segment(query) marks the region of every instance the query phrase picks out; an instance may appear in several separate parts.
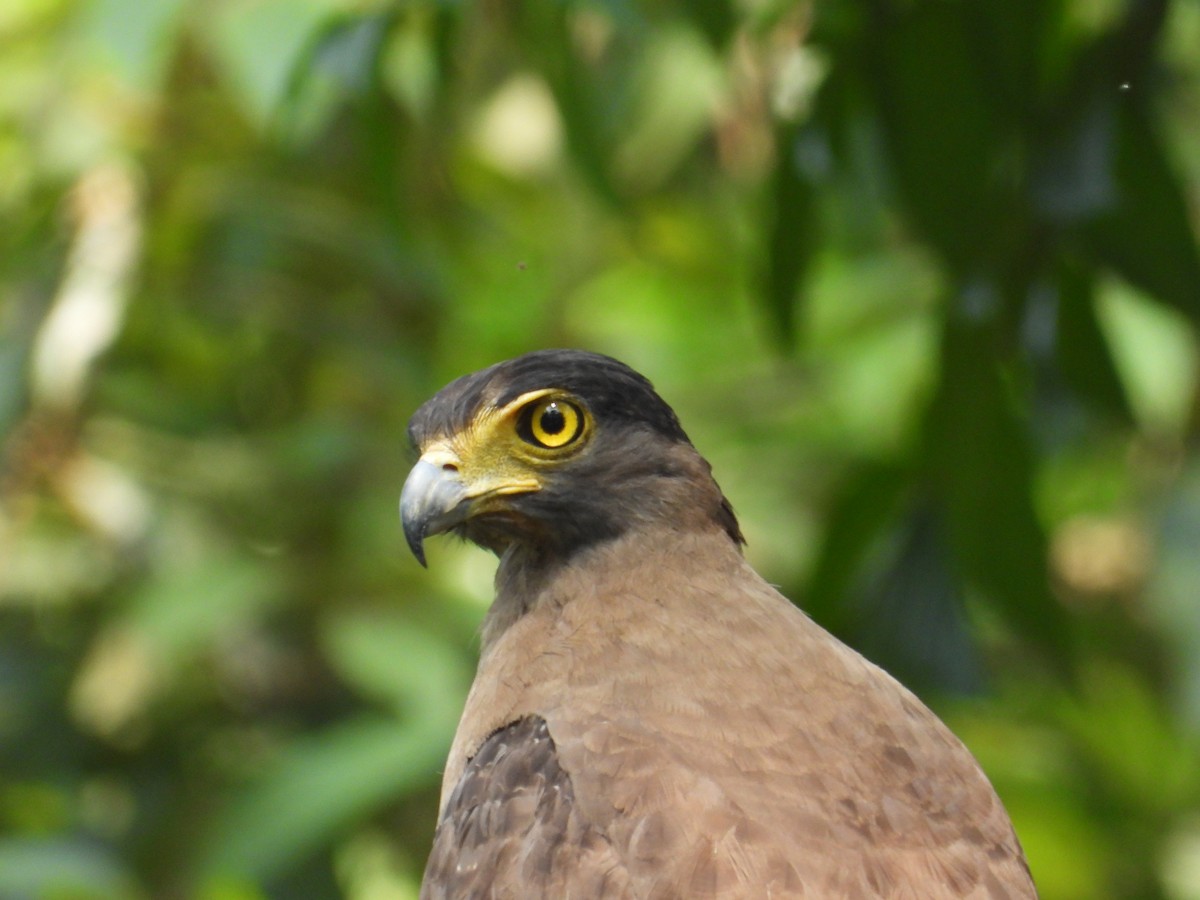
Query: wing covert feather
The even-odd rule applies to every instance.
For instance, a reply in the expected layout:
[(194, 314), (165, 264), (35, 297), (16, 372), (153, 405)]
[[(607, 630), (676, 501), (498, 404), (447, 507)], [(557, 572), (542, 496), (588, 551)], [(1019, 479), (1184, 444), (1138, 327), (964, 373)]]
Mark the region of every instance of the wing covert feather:
[(544, 719), (531, 715), (501, 728), (489, 737), (467, 765), (441, 817), (422, 885), (421, 900), (503, 900), (523, 898), (620, 898), (628, 896), (628, 878), (608, 842), (577, 815), (571, 780), (559, 764), (555, 745)]

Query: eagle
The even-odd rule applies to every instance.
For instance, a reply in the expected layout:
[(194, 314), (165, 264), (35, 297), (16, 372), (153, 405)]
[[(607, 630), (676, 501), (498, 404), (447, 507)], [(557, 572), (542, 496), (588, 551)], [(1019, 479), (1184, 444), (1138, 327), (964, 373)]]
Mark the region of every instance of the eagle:
[(419, 896), (426, 900), (571, 898), (847, 898), (1020, 900), (1037, 896), (1022, 849), (1003, 805), (971, 753), (932, 712), (896, 680), (823, 630), (751, 568), (735, 513), (673, 411), (644, 376), (611, 357), (575, 350), (545, 350), (505, 361), (451, 382), (413, 414), (408, 432), (419, 456), (401, 491), (400, 508), (406, 542), (423, 566), (425, 538), (450, 531), (498, 555), (494, 600), (482, 624), (479, 665), (445, 766), (438, 821)]

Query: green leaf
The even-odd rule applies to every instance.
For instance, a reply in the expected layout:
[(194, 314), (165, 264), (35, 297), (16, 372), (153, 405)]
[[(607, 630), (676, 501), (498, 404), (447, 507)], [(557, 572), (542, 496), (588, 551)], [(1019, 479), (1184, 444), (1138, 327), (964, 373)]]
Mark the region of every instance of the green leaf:
[(570, 27), (570, 3), (527, 3), (520, 7), (519, 37), (526, 55), (545, 79), (556, 101), (563, 123), (569, 153), (573, 161), (598, 195), (609, 201), (617, 202), (617, 194), (613, 185), (610, 170), (613, 142), (606, 124), (610, 112), (617, 102), (617, 85), (609, 85), (610, 91), (605, 91), (596, 73), (584, 65), (576, 50), (576, 41)]
[(995, 292), (981, 284), (962, 300), (967, 309), (953, 311), (944, 333), (941, 382), (928, 414), (924, 451), (933, 484), (945, 515), (961, 578), (981, 591), (1020, 633), (1050, 651), (1054, 661), (1069, 659), (1067, 623), (1062, 609), (1049, 590), (1046, 537), (1036, 515), (1033, 500), (1033, 457), (1024, 421), (1018, 413), (1006, 377), (996, 329), (986, 324), (987, 307), (1000, 304)]
[(1195, 743), (1186, 737), (1173, 719), (1163, 697), (1155, 695), (1152, 677), (1135, 669), (1109, 662), (1092, 661), (1081, 678), (1083, 696), (1074, 698), (1059, 712), (1064, 725), (1075, 733), (1110, 797), (1117, 798), (1128, 808), (1141, 808), (1164, 813), (1180, 808), (1182, 798), (1195, 796), (1200, 783), (1195, 762)]
[(148, 581), (132, 598), (127, 618), (130, 625), (150, 642), (162, 660), (175, 663), (204, 647), (221, 633), (253, 619), (279, 598), (280, 585), (275, 572), (269, 567), (252, 560), (216, 551), (192, 564), (164, 567), (155, 579)]
[(668, 181), (711, 127), (713, 109), (720, 101), (724, 80), (724, 69), (708, 44), (691, 28), (666, 29), (644, 45), (642, 59), (631, 82), (632, 103), (629, 118), (613, 159), (613, 169), (623, 188), (644, 192)]
[(815, 194), (811, 182), (800, 169), (798, 157), (800, 130), (797, 126), (789, 125), (777, 129), (776, 142), (777, 160), (769, 194), (772, 203), (767, 230), (767, 255), (765, 279), (765, 299), (780, 345), (789, 349), (795, 342), (798, 311), (798, 293), (802, 279), (808, 270), (818, 241), (815, 208)]
[(977, 267), (982, 249), (993, 243), (998, 209), (994, 170), (999, 140), (990, 94), (983, 81), (979, 56), (974, 51), (973, 35), (965, 18), (968, 4), (921, 3), (898, 20), (880, 20), (875, 33), (877, 46), (870, 55), (880, 116), (891, 152), (891, 165), (901, 195), (917, 227), (959, 273)]
[(903, 468), (885, 463), (867, 463), (858, 467), (845, 482), (826, 515), (828, 522), (805, 597), (804, 606), (811, 616), (833, 631), (843, 633), (849, 625), (849, 611), (845, 602), (855, 580), (861, 578), (869, 557), (878, 546), (899, 512), (900, 502), (911, 477)]
[(216, 56), (222, 63), (234, 87), (240, 94), (246, 109), (262, 129), (273, 124), (291, 85), (298, 66), (313, 46), (318, 34), (342, 5), (333, 0), (253, 0), (249, 2), (222, 4), (217, 15), (213, 17), (210, 38)]
[(1164, 435), (1183, 435), (1193, 414), (1200, 367), (1193, 331), (1179, 312), (1155, 302), (1145, 295), (1114, 279), (1102, 285), (1098, 295), (1098, 316), (1131, 407), (1141, 425), (1152, 433)]
[(1175, 671), (1173, 692), (1181, 724), (1193, 734), (1200, 734), (1200, 604), (1196, 604), (1196, 548), (1200, 546), (1200, 468), (1192, 458), (1164, 501), (1163, 517), (1155, 536), (1156, 568), (1152, 574), (1147, 599), (1147, 608), (1166, 636), (1165, 643), (1170, 649), (1171, 664)]
[(976, 693), (983, 682), (980, 662), (964, 609), (963, 592), (952, 572), (943, 521), (925, 502), (915, 504), (891, 536), (887, 565), (879, 568), (854, 600), (858, 621), (845, 637), (855, 647), (916, 692)]
[(327, 655), (341, 678), (367, 696), (383, 700), (401, 714), (453, 726), (470, 677), (445, 640), (416, 627), (410, 620), (397, 615), (388, 616), (364, 611), (335, 617), (324, 624), (322, 634)]
[(331, 840), (340, 829), (417, 784), (435, 779), (454, 728), (434, 731), (434, 721), (401, 722), (389, 717), (362, 715), (292, 745), (264, 778), (251, 786), (218, 821), (201, 864), (201, 882), (234, 876), (268, 879)]
[(469, 675), (456, 654), (440, 639), (399, 617), (365, 613), (341, 615), (326, 621), (323, 633), (329, 658), (345, 681), (397, 708), (398, 718), (364, 714), (291, 745), (263, 777), (245, 790), (213, 828), (213, 839), (201, 866), (206, 877), (230, 876), (269, 877), (331, 839), (339, 829), (420, 784), (435, 780), (456, 726)]
[(720, 49), (726, 45), (733, 36), (736, 24), (736, 15), (734, 5), (730, 0), (690, 0), (683, 8), (714, 48)]
[(1060, 267), (1055, 351), (1059, 367), (1073, 390), (1098, 408), (1117, 415), (1126, 421), (1132, 421), (1132, 411), (1108, 343), (1097, 316), (1097, 301), (1094, 276), (1091, 271), (1071, 262), (1064, 262)]
[(8, 898), (71, 898), (75, 900), (132, 900), (145, 896), (136, 886), (120, 864), (99, 848), (83, 841), (15, 839), (0, 840), (0, 896)]
[(1145, 113), (1131, 105), (1121, 105), (1116, 116), (1116, 155), (1113, 178), (1116, 200), (1083, 231), (1087, 245), (1096, 261), (1109, 266), (1132, 284), (1188, 316), (1193, 323), (1200, 323), (1200, 247), (1191, 221), (1186, 194), (1167, 157), (1158, 134)]
[(986, 35), (985, 49), (979, 60), (989, 91), (994, 97), (993, 109), (1000, 115), (1016, 123), (1036, 108), (1041, 98), (1039, 91), (1048, 61), (1054, 61), (1051, 51), (1063, 17), (1063, 0), (1006, 0), (1006, 2), (986, 2), (965, 4), (964, 9), (971, 35)]
[(96, 46), (111, 69), (129, 85), (141, 91), (159, 87), (181, 19), (180, 14), (188, 0), (97, 0), (87, 5), (83, 23), (85, 34)]

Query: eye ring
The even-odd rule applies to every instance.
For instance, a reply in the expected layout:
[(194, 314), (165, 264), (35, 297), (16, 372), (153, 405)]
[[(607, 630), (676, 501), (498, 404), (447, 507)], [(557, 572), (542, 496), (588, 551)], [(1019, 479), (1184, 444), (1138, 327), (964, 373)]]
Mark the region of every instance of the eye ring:
[(554, 450), (563, 449), (577, 441), (583, 433), (586, 421), (583, 411), (574, 403), (563, 398), (550, 396), (543, 398), (527, 405), (518, 419), (517, 432), (523, 440), (540, 448)]

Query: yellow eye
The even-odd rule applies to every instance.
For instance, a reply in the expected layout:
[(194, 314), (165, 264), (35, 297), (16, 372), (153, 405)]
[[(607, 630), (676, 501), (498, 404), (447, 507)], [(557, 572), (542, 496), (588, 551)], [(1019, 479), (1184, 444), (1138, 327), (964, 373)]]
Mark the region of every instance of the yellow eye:
[(584, 414), (574, 403), (560, 398), (544, 398), (527, 406), (518, 420), (518, 434), (526, 441), (542, 448), (557, 449), (565, 447), (578, 439), (584, 430), (585, 421)]

